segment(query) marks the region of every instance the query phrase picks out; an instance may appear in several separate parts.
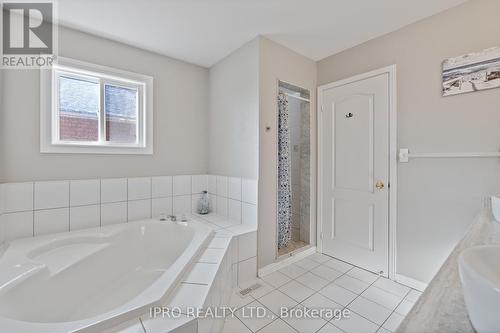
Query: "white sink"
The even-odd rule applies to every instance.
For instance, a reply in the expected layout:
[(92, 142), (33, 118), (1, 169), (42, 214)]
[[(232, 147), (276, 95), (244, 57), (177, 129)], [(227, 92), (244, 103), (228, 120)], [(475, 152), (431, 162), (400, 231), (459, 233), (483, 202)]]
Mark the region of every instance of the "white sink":
[(500, 246), (492, 246), (479, 246), (470, 248), (463, 251), (459, 258), (459, 271), (464, 293), (465, 301), (471, 322), (475, 329), (480, 333), (496, 333), (500, 332)]

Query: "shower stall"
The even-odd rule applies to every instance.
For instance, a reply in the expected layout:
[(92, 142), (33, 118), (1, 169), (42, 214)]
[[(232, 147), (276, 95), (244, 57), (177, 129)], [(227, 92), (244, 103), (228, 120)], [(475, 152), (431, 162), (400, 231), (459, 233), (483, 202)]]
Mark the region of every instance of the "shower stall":
[(311, 177), (310, 168), (311, 164), (310, 123), (310, 91), (279, 80), (278, 103), (278, 112), (277, 151), (278, 157), (277, 180), (278, 192), (277, 205), (277, 257), (288, 256), (310, 245), (310, 231), (311, 227), (310, 214), (311, 207), (310, 202)]

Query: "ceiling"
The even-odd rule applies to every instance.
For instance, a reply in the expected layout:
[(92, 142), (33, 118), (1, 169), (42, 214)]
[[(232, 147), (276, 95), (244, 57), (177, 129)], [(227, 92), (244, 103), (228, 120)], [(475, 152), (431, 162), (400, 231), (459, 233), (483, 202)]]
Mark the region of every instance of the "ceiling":
[(313, 60), (319, 60), (427, 17), (462, 3), (467, 0), (251, 0), (58, 0), (59, 21), (63, 25), (199, 65), (209, 67), (258, 35), (262, 35), (299, 53)]

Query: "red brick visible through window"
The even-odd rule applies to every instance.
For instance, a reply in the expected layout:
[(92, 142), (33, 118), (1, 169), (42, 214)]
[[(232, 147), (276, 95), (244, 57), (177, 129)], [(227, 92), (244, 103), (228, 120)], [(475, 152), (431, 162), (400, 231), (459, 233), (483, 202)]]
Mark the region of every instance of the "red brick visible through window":
[[(81, 117), (62, 115), (60, 117), (60, 141), (98, 141), (99, 131), (97, 118)], [(136, 138), (136, 122), (124, 119), (108, 118), (107, 125), (106, 123), (107, 140), (117, 142), (135, 142)]]

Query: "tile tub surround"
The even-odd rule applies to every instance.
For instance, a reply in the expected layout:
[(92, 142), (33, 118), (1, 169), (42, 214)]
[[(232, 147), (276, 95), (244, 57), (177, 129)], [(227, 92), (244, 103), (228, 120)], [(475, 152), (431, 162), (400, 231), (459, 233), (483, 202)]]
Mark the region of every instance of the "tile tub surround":
[(467, 248), (480, 245), (500, 244), (500, 223), (495, 222), (488, 207), (483, 210), (465, 236), (457, 245), (436, 275), (427, 288), (422, 296), (400, 326), (398, 332), (407, 332), (411, 333), (424, 332), (445, 332), (470, 333), (475, 332), (469, 320), (466, 308), (458, 270), (458, 258), (461, 252)]
[[(196, 319), (188, 316), (188, 307), (202, 308), (213, 307), (234, 306), (233, 290), (238, 290), (238, 285), (244, 285), (256, 279), (256, 241), (256, 232), (255, 228), (247, 225), (236, 224), (220, 227), (196, 215), (196, 219), (210, 226), (216, 231), (212, 240), (201, 253), (183, 277), (180, 283), (172, 294), (163, 305), (171, 309), (175, 309), (177, 318), (151, 317), (149, 312), (142, 315), (136, 319), (130, 320), (106, 331), (106, 333), (165, 333), (169, 332), (182, 333), (221, 333), (225, 322), (224, 318), (212, 319)], [(241, 275), (239, 265), (244, 265), (243, 269), (248, 271), (248, 261), (253, 259), (253, 276)], [(249, 259), (244, 259), (250, 255), (254, 255)], [(244, 249), (243, 253), (239, 249)]]
[[(263, 286), (243, 298), (234, 293), (230, 304), (241, 309), (234, 318), (227, 317), (224, 333), (273, 333), (277, 332), (288, 333), (311, 333), (344, 332), (371, 333), (394, 332), (399, 324), (420, 296), (420, 292), (387, 279), (324, 255), (316, 253), (297, 262), (256, 280), (247, 282), (242, 288), (257, 282)], [(349, 309), (351, 314), (350, 319), (337, 320), (329, 318), (305, 319), (280, 317), (280, 307), (319, 309), (325, 308), (338, 309)], [(262, 305), (270, 314), (270, 318), (262, 319), (239, 316), (243, 308)]]
[(127, 178), (32, 182), (0, 184), (0, 242), (44, 234), (75, 230), (156, 217), (162, 215), (190, 213), (196, 210), (198, 200), (204, 190), (208, 190), (212, 213), (210, 217), (214, 223), (222, 227), (229, 224), (257, 224), (257, 180), (211, 175), (183, 175), (175, 176), (140, 177)]

